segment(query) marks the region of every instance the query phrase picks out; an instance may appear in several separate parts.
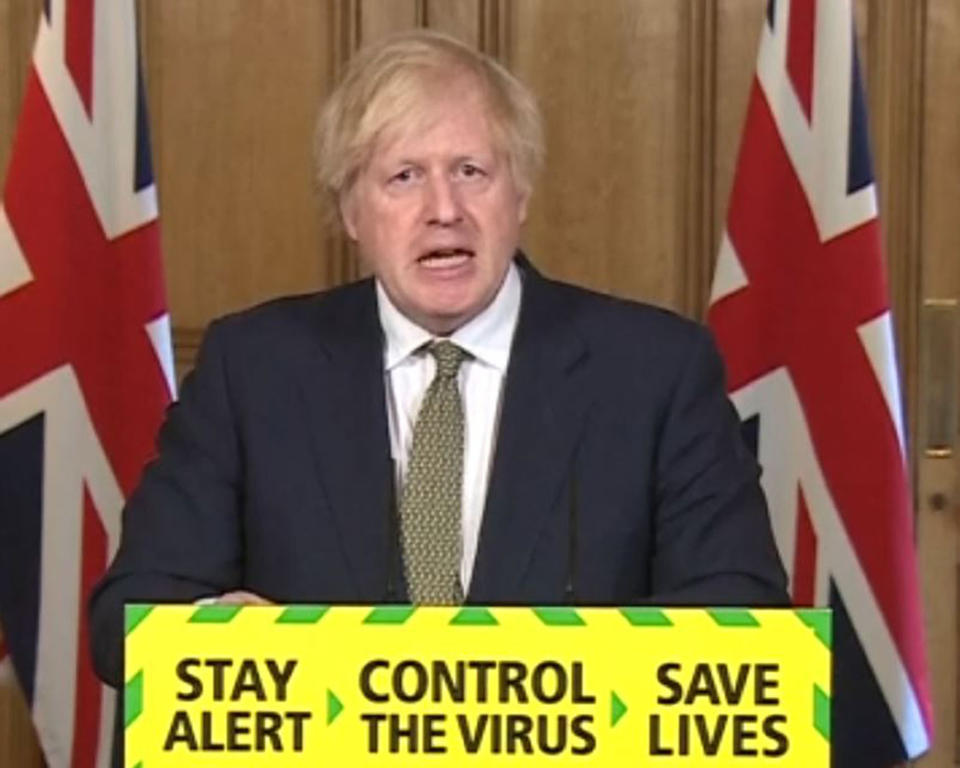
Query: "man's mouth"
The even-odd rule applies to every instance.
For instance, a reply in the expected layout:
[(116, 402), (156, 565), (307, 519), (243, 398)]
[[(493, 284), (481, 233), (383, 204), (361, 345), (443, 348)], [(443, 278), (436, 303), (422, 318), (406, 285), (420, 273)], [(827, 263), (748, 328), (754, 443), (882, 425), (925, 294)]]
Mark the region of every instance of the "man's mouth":
[(475, 255), (473, 250), (462, 248), (450, 248), (448, 249), (437, 249), (426, 252), (418, 258), (418, 263), (423, 266), (429, 269), (448, 269), (457, 267), (466, 263)]

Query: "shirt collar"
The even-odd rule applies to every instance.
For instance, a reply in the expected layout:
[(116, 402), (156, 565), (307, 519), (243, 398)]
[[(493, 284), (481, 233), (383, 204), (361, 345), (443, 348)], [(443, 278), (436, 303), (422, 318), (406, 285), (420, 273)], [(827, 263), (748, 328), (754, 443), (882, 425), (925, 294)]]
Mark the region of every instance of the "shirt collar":
[[(519, 316), (522, 288), (522, 282), (516, 265), (511, 262), (500, 288), (491, 303), (481, 312), (451, 335), (450, 339), (469, 353), (472, 357), (505, 373), (509, 361), (510, 347)], [(388, 372), (435, 337), (408, 318), (393, 304), (379, 280), (376, 280), (376, 291), (379, 319), (385, 335), (385, 367)]]

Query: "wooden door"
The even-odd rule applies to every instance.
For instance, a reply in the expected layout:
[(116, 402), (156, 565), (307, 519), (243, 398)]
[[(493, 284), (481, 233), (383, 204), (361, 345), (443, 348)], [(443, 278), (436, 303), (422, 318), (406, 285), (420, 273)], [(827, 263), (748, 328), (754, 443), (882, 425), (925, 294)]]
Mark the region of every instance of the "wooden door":
[(960, 101), (955, 98), (957, 74), (960, 70), (960, 5), (953, 0), (930, 0), (914, 23), (922, 43), (913, 68), (923, 78), (920, 89), (915, 77), (903, 87), (919, 93), (910, 136), (919, 144), (918, 199), (913, 201), (909, 216), (915, 235), (910, 245), (915, 271), (911, 279), (917, 290), (915, 372), (916, 388), (911, 402), (917, 423), (914, 455), (918, 514), (918, 547), (926, 609), (926, 625), (937, 723), (934, 750), (919, 764), (939, 768), (960, 764), (960, 729), (958, 648), (958, 601), (960, 597), (960, 460), (957, 408), (960, 398), (960, 310)]

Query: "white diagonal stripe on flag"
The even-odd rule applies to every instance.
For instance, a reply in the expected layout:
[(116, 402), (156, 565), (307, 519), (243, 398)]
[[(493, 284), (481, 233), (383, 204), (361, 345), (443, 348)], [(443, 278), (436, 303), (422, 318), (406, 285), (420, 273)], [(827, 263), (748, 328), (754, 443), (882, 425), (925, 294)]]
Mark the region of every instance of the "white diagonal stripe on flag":
[(170, 315), (166, 313), (147, 324), (146, 330), (159, 364), (164, 374), (171, 400), (176, 399), (176, 384), (174, 360), (171, 341)]
[(0, 297), (17, 289), (29, 283), (33, 278), (29, 265), (24, 257), (3, 206), (0, 204)]
[(69, 766), (74, 735), (74, 709), (78, 652), (77, 617), (85, 607), (81, 605), (79, 590), (63, 589), (63, 582), (80, 583), (83, 500), (84, 488), (88, 490), (107, 534), (110, 552), (116, 549), (123, 497), (89, 417), (77, 379), (69, 366), (63, 366), (0, 399), (0, 434), (38, 415), (44, 415), (43, 508), (41, 574), (37, 658), (32, 709), (40, 740), (49, 764)]
[(68, 69), (64, 56), (66, 31), (66, 2), (55, 0), (51, 5), (51, 23), (41, 22), (34, 57), (34, 65), (57, 119), (76, 160), (91, 199), (107, 237), (113, 239), (157, 218), (156, 190), (153, 184), (139, 191), (133, 189), (136, 148), (136, 112), (137, 60), (135, 7), (129, 2), (94, 2), (94, 40), (110, 41), (109, 45), (93, 44), (93, 99), (92, 120), (88, 115)]
[(895, 360), (892, 354), (894, 347), (892, 313), (886, 311), (873, 320), (860, 326), (858, 332), (866, 354), (877, 379), (877, 383), (883, 394), (891, 420), (895, 427), (904, 461), (907, 457), (902, 412), (899, 378)]

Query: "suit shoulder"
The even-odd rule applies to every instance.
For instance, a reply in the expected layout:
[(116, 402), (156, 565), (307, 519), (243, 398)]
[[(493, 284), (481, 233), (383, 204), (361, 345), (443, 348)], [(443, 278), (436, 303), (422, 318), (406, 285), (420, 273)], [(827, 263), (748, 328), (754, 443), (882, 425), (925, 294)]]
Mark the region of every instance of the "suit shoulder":
[(375, 308), (372, 280), (363, 280), (324, 291), (278, 297), (248, 308), (219, 317), (210, 324), (207, 335), (215, 335), (229, 343), (237, 341), (244, 344), (255, 344), (259, 341), (274, 345), (284, 339), (297, 339), (304, 336), (315, 338), (318, 333), (337, 333), (339, 327), (355, 323), (357, 316), (369, 312), (371, 306)]
[(698, 346), (710, 338), (710, 331), (702, 325), (669, 309), (633, 299), (618, 297), (562, 282), (546, 281), (550, 291), (555, 291), (566, 308), (562, 311), (576, 329), (593, 347), (624, 346), (623, 341), (637, 341), (626, 346), (635, 349), (662, 352), (689, 350), (689, 346)]

